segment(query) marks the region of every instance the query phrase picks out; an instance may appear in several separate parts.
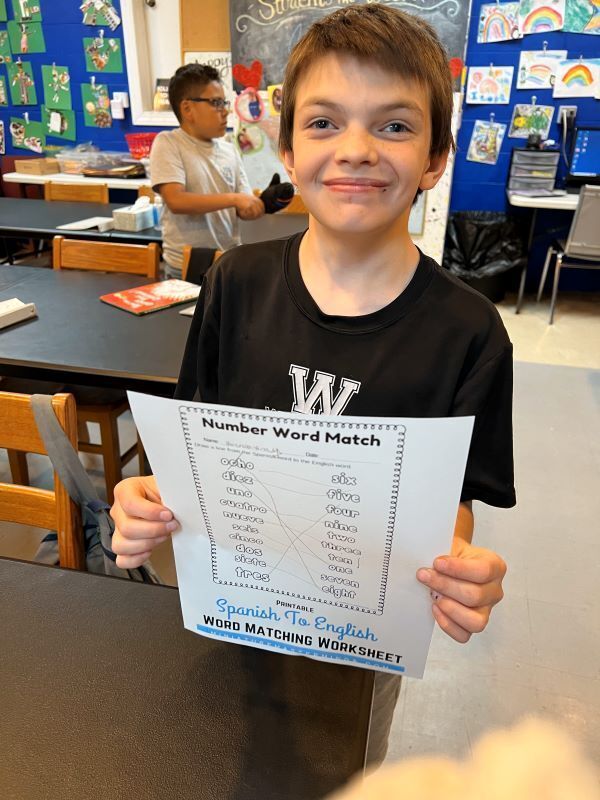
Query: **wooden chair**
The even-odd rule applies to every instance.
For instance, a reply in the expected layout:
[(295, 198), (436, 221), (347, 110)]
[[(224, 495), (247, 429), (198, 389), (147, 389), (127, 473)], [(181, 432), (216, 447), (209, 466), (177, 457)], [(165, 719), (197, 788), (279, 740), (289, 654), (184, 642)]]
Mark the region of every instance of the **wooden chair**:
[[(0, 520), (57, 531), (60, 567), (85, 569), (85, 558), (80, 515), (79, 510), (70, 498), (66, 489), (55, 473), (53, 492), (28, 486), (0, 483)], [(0, 447), (6, 448), (24, 458), (26, 452), (46, 454), (45, 448), (36, 426), (29, 395), (6, 392), (0, 392)], [(75, 401), (71, 394), (56, 394), (53, 398), (53, 407), (58, 421), (75, 447), (77, 425)]]
[[(122, 478), (122, 467), (138, 454), (141, 474), (144, 469), (144, 453), (139, 440), (122, 455), (120, 449), (117, 420), (129, 407), (124, 392), (113, 390), (97, 390), (80, 385), (67, 388), (73, 392), (77, 400), (77, 416), (80, 433), (78, 447), (80, 451), (101, 455), (103, 460), (108, 503), (112, 503), (114, 498), (114, 487)], [(53, 269), (76, 269), (130, 273), (144, 275), (150, 279), (158, 280), (159, 248), (155, 242), (146, 246), (75, 240), (58, 236), (53, 239)], [(91, 443), (87, 434), (87, 425), (90, 421), (98, 424), (100, 429), (100, 444)]]
[(107, 184), (62, 183), (50, 181), (44, 184), (44, 199), (48, 201), (73, 201), (84, 202), (109, 203), (109, 191)]
[(208, 269), (223, 253), (223, 251), (210, 248), (194, 248), (187, 244), (183, 249), (182, 280), (187, 280), (193, 283), (201, 284), (205, 273)]
[(149, 198), (153, 204), (157, 196), (157, 193), (149, 186), (142, 186), (138, 188), (138, 198), (145, 196)]
[(72, 239), (67, 239), (61, 235), (53, 238), (53, 269), (68, 269), (91, 270), (111, 272), (122, 272), (146, 276), (151, 279), (158, 280), (160, 252), (157, 242), (146, 245), (135, 245)]

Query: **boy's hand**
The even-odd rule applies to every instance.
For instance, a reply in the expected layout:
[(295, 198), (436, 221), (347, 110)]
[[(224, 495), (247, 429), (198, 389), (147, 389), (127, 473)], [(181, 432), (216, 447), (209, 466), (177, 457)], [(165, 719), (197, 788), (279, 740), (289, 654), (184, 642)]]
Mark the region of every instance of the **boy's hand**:
[(243, 193), (239, 193), (235, 195), (235, 205), (237, 216), (244, 220), (254, 220), (265, 214), (265, 208), (263, 202), (256, 196)]
[(117, 554), (116, 565), (123, 569), (134, 569), (146, 561), (155, 547), (166, 539), (178, 526), (171, 511), (163, 506), (154, 476), (127, 478), (115, 486), (115, 501), (110, 512), (116, 526), (112, 539), (112, 549)]
[(493, 606), (503, 598), (502, 580), (506, 572), (506, 564), (497, 554), (489, 550), (471, 545), (459, 536), (454, 536), (451, 555), (436, 558), (432, 569), (421, 568), (417, 572), (417, 579), (430, 588), (433, 601), (432, 611), (435, 619), (442, 630), (458, 642), (464, 643), (468, 641), (473, 633), (481, 632), (486, 626)]

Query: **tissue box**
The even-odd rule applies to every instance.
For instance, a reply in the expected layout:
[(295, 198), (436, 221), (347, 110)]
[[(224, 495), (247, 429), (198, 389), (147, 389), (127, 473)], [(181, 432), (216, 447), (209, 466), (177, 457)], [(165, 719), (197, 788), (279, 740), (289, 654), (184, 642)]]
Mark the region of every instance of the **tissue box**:
[(139, 231), (153, 226), (153, 210), (151, 205), (147, 205), (142, 207), (127, 206), (113, 211), (114, 229), (128, 231)]

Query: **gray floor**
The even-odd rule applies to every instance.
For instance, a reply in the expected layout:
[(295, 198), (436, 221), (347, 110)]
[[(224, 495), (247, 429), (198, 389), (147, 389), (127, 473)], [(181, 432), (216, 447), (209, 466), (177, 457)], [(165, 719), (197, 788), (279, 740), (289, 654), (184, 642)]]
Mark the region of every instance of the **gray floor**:
[[(549, 365), (517, 363), (515, 367), (515, 452), (518, 504), (514, 510), (499, 510), (476, 504), (476, 543), (497, 550), (509, 564), (505, 599), (494, 611), (488, 630), (463, 646), (436, 632), (423, 681), (405, 680), (392, 732), (388, 759), (433, 752), (464, 756), (483, 730), (512, 723), (529, 712), (552, 718), (582, 743), (589, 756), (600, 764), (600, 549), (598, 542), (600, 511), (600, 445), (598, 418), (600, 402), (600, 371)], [(39, 533), (0, 523), (0, 554), (29, 559), (35, 551)], [(46, 459), (34, 456), (31, 466), (35, 483), (45, 485), (52, 478)], [(175, 582), (169, 547), (165, 545), (154, 561), (167, 581)], [(94, 457), (86, 457), (84, 462), (100, 488), (101, 475)], [(4, 453), (0, 450), (0, 480), (7, 480), (8, 470)], [(131, 423), (124, 422), (123, 435), (125, 445), (132, 434)]]

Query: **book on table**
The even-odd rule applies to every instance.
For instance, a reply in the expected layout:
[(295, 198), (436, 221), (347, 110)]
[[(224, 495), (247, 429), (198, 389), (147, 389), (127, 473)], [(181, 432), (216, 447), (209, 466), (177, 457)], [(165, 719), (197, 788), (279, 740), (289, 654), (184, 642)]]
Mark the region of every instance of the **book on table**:
[(100, 300), (121, 309), (137, 315), (142, 315), (197, 299), (202, 288), (198, 285), (178, 279), (167, 280), (107, 294), (101, 296)]

